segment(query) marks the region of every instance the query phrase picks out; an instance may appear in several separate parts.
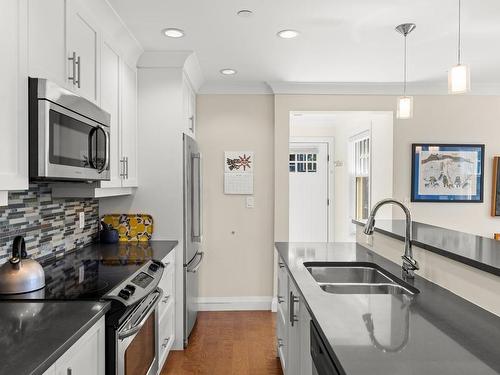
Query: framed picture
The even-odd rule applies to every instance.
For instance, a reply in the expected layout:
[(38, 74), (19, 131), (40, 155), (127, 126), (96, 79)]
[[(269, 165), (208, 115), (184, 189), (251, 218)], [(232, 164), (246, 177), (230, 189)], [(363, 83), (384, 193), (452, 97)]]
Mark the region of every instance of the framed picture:
[(493, 178), (492, 191), (492, 195), (491, 216), (500, 216), (500, 167), (499, 169), (500, 163), (500, 157), (496, 156), (498, 157), (494, 157), (493, 164)]
[(473, 144), (412, 144), (412, 167), (411, 202), (461, 202), (478, 203), (483, 202), (484, 160), (485, 146)]

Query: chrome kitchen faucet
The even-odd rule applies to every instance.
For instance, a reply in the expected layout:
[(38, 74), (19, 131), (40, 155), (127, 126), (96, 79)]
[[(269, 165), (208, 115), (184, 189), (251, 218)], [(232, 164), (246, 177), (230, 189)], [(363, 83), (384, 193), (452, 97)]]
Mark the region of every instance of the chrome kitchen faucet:
[(411, 213), (408, 207), (399, 201), (391, 198), (380, 201), (374, 205), (371, 211), (367, 222), (364, 228), (364, 233), (367, 235), (373, 235), (375, 224), (375, 217), (378, 210), (383, 206), (387, 204), (390, 204), (398, 206), (405, 212), (405, 222), (406, 226), (405, 231), (405, 249), (404, 254), (402, 257), (403, 261), (402, 266), (402, 275), (404, 279), (413, 279), (415, 275), (414, 271), (419, 269), (418, 262), (413, 258), (412, 245), (412, 224)]

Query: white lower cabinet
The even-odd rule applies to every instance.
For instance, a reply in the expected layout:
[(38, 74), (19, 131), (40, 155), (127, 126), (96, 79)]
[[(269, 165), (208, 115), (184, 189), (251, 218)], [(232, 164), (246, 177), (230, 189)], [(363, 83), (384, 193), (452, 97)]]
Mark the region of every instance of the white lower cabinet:
[(289, 276), (283, 263), (280, 260), (278, 272), (278, 305), (276, 331), (278, 354), (285, 375), (312, 375), (312, 361), (310, 353), (310, 324), (311, 318), (306, 305), (296, 286)]
[(158, 355), (159, 363), (158, 372), (160, 374), (175, 340), (175, 252), (173, 249), (163, 260), (165, 268), (162, 278), (160, 281), (159, 286), (163, 291), (163, 296), (158, 308)]
[(105, 318), (103, 317), (92, 327), (72, 346), (47, 370), (42, 375), (105, 375)]

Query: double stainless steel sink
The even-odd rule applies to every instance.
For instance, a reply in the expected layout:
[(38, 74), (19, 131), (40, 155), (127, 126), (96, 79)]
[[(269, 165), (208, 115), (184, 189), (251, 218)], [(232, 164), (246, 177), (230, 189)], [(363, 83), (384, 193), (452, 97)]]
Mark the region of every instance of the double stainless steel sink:
[(413, 295), (420, 293), (417, 289), (386, 271), (374, 263), (352, 263), (330, 262), (307, 262), (303, 264), (321, 288), (326, 292), (336, 294), (376, 294)]

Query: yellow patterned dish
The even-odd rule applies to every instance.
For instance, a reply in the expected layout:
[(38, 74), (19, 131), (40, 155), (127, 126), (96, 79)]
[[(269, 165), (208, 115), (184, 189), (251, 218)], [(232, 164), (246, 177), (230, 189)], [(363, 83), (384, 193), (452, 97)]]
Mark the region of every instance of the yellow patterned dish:
[(119, 232), (119, 242), (140, 241), (149, 241), (153, 233), (154, 226), (153, 223), (153, 217), (148, 214), (107, 214), (102, 217), (102, 221), (111, 226)]

